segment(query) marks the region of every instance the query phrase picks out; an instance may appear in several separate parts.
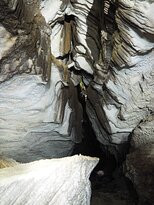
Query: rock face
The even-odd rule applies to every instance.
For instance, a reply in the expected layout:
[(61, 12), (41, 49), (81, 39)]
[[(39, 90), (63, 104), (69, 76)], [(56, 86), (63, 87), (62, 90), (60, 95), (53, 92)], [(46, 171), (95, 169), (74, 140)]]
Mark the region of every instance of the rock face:
[[(100, 11), (99, 7), (102, 4), (97, 1), (92, 0), (88, 1), (75, 0), (71, 1), (70, 0), (66, 1), (62, 1), (58, 0), (56, 2), (47, 0), (41, 2), (41, 10), (42, 14), (45, 18), (46, 22), (50, 25), (52, 31), (51, 36), (51, 48), (53, 55), (60, 59), (63, 59), (63, 62), (67, 63), (69, 68), (72, 68), (73, 70), (70, 74), (71, 79), (75, 85), (79, 83), (82, 77), (81, 73), (84, 72), (88, 75), (83, 76), (86, 82), (91, 79), (93, 74), (96, 67), (94, 63), (98, 61), (101, 47), (100, 36), (99, 32), (100, 28), (98, 21), (100, 18), (101, 9)], [(92, 76), (89, 80), (88, 74)]]
[(50, 44), (49, 31), (44, 19), (41, 14), (39, 9), (39, 5), (37, 0), (30, 1), (28, 0), (14, 1), (2, 0), (0, 4), (0, 45), (1, 49), (0, 56), (0, 83), (10, 78), (16, 74), (27, 73), (36, 74), (40, 74), (44, 80), (48, 80), (50, 76), (51, 63), (50, 52), (50, 48), (48, 45)]
[(132, 182), (133, 183), (139, 197), (139, 205), (145, 205), (147, 204), (152, 205), (154, 202), (154, 178), (153, 174), (154, 170), (154, 144), (146, 144), (127, 156), (126, 165), (127, 168), (126, 175)]
[(132, 152), (138, 148), (147, 144), (153, 144), (154, 142), (154, 115), (149, 115), (151, 116), (148, 116), (144, 119), (139, 124), (134, 130), (132, 134), (130, 144), (131, 142), (131, 150)]
[(131, 180), (135, 187), (139, 197), (139, 204), (143, 205), (146, 204), (150, 204), (152, 205), (154, 202), (154, 178), (153, 174), (154, 170), (154, 126), (153, 128), (154, 122), (154, 117), (152, 117), (151, 116), (147, 118), (141, 123), (139, 125), (134, 131), (132, 135), (131, 144), (131, 151), (129, 155), (127, 155), (126, 163), (125, 166), (126, 176)]
[[(108, 68), (110, 71), (109, 77), (107, 77), (105, 82), (102, 81), (101, 85), (97, 84), (97, 82), (91, 84), (91, 85), (88, 89), (88, 94), (89, 100), (87, 104), (87, 109), (95, 131), (100, 142), (108, 144), (108, 143), (119, 144), (126, 142), (130, 133), (139, 124), (142, 119), (153, 111), (154, 99), (153, 84), (154, 68), (153, 70), (154, 62), (154, 54), (153, 49), (154, 45), (153, 36), (154, 35), (153, 18), (150, 14), (154, 5), (152, 2), (142, 1), (128, 1), (120, 0), (118, 2), (118, 6), (116, 10), (115, 20), (117, 27), (112, 36), (113, 46), (110, 63)], [(109, 19), (111, 15), (109, 11), (108, 15)]]
[(72, 151), (74, 143), (81, 140), (81, 131), (82, 109), (77, 99), (77, 92), (74, 86), (70, 81), (70, 87), (64, 87), (61, 73), (56, 65), (52, 64), (52, 73), (50, 72), (51, 68), (50, 35), (50, 28), (46, 23), (44, 18), (40, 12), (38, 1), (30, 1), (1, 1), (0, 6), (1, 11), (0, 16), (1, 29), (0, 30), (0, 46), (2, 47), (0, 55), (1, 76), (0, 93), (0, 154), (4, 156), (9, 157), (21, 162), (27, 162), (43, 158), (60, 157), (70, 155)]
[(27, 0), (23, 1), (6, 1), (2, 0), (0, 4), (1, 13), (0, 16), (0, 45), (2, 48), (0, 54), (1, 78), (0, 91), (0, 153), (8, 157), (12, 157), (18, 161), (27, 162), (38, 159), (52, 157), (59, 157), (71, 154), (74, 143), (80, 142), (82, 137), (82, 108), (78, 99), (77, 86), (80, 87), (81, 94), (85, 96), (86, 106), (86, 111), (98, 140), (104, 145), (116, 147), (124, 143), (128, 143), (129, 136), (141, 121), (145, 117), (152, 114), (154, 107), (153, 99), (154, 95), (153, 89), (154, 43), (153, 37), (154, 31), (153, 18), (151, 14), (154, 4), (152, 1), (126, 0), (111, 1), (113, 0), (98, 1), (94, 0), (85, 1), (81, 0), (59, 0), (55, 1), (43, 0), (39, 4), (36, 0), (31, 1)]
[(52, 205), (57, 204), (61, 205), (65, 204), (70, 205), (74, 204), (77, 205), (90, 205), (91, 190), (90, 185), (89, 177), (92, 170), (96, 165), (98, 161), (98, 158), (93, 158), (82, 156), (77, 156), (76, 156), (59, 159), (46, 160), (42, 160), (30, 163), (24, 164), (20, 164), (10, 168), (0, 169), (0, 191), (1, 205), (10, 205), (12, 202), (14, 205), (21, 204), (39, 204), (43, 205), (48, 204)]
[[(109, 148), (113, 155), (120, 151), (124, 152), (123, 144), (128, 143), (131, 134), (133, 133), (131, 144), (133, 152), (127, 158), (128, 176), (133, 182), (138, 190), (143, 193), (142, 187), (145, 182), (142, 176), (147, 172), (153, 157), (153, 121), (154, 105), (154, 88), (153, 84), (154, 76), (154, 19), (153, 14), (154, 2), (149, 0), (98, 0), (39, 0), (0, 0), (0, 7), (0, 155), (12, 158), (20, 162), (30, 162), (44, 158), (61, 157), (71, 155), (75, 143), (82, 142), (82, 122), (83, 118), (82, 107), (79, 101), (79, 95), (83, 96), (88, 117), (99, 142)], [(147, 160), (147, 165), (137, 163), (137, 158)], [(150, 191), (144, 195), (148, 203), (151, 195)], [(131, 169), (135, 170), (132, 178)], [(151, 187), (151, 179), (148, 178), (149, 182)], [(137, 175), (137, 180), (133, 178)], [(148, 145), (151, 141), (152, 145)]]

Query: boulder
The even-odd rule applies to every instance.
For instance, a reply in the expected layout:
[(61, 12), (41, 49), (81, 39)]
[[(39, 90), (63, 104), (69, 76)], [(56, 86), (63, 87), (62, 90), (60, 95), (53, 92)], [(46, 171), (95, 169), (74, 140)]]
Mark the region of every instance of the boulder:
[(76, 156), (58, 159), (44, 160), (37, 161), (25, 164), (20, 164), (13, 167), (6, 168), (0, 169), (0, 205), (8, 205), (12, 204), (16, 205), (21, 204), (46, 205), (44, 204), (56, 205), (65, 205), (63, 204), (72, 205), (72, 204), (79, 205), (90, 205), (91, 191), (91, 187), (90, 183), (89, 178), (91, 172), (98, 162), (98, 158), (94, 158), (83, 156)]
[(144, 205), (148, 204), (150, 205), (154, 204), (154, 174), (153, 176), (154, 168), (154, 126), (153, 128), (154, 122), (154, 116), (152, 115), (143, 120), (135, 129), (132, 134), (130, 152), (127, 156), (126, 160), (125, 169), (125, 175), (130, 179), (134, 186), (138, 194), (139, 200), (139, 204)]

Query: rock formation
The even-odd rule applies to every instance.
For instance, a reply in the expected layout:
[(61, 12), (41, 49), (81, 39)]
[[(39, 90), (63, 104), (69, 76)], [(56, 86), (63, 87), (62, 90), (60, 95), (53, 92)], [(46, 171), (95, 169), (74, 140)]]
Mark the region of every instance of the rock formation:
[(87, 108), (88, 112), (91, 117), (91, 120), (100, 142), (105, 143), (121, 144), (128, 141), (128, 136), (144, 117), (152, 113), (154, 104), (153, 95), (154, 97), (153, 88), (153, 71), (154, 55), (153, 50), (154, 42), (152, 37), (153, 35), (153, 20), (150, 13), (154, 5), (152, 3), (143, 1), (118, 1), (118, 6), (116, 10), (115, 20), (117, 28), (112, 36), (113, 46), (111, 60), (109, 67), (110, 74), (106, 82), (97, 86), (97, 82), (92, 84), (88, 91), (90, 100), (87, 104)]
[(70, 155), (72, 151), (74, 143), (81, 140), (81, 130), (82, 110), (81, 106), (78, 102), (76, 89), (74, 87), (73, 83), (70, 82), (69, 87), (64, 87), (64, 83), (62, 81), (62, 72), (52, 63), (52, 73), (50, 72), (51, 68), (50, 35), (51, 31), (40, 12), (38, 1), (28, 1), (1, 1), (0, 5), (1, 25), (0, 44), (2, 48), (0, 62), (1, 69), (0, 100), (0, 154), (3, 156), (9, 157), (21, 162), (27, 162), (42, 158), (59, 157)]
[(25, 164), (20, 164), (13, 167), (6, 168), (4, 169), (0, 169), (0, 193), (1, 205), (6, 205), (15, 204), (13, 205), (22, 204), (39, 204), (43, 205), (48, 204), (54, 205), (53, 204), (61, 205), (65, 204), (72, 205), (70, 204), (81, 205), (90, 205), (91, 190), (90, 185), (89, 177), (92, 170), (98, 162), (98, 158), (93, 158), (81, 156), (76, 156), (59, 159), (43, 160), (38, 161)]
[[(98, 141), (110, 151), (119, 160), (117, 156), (126, 154), (125, 145), (131, 140), (132, 155), (137, 157), (140, 149), (145, 153), (148, 146), (141, 148), (140, 144), (146, 144), (153, 142), (154, 136), (151, 119), (154, 112), (154, 88), (153, 84), (154, 76), (154, 20), (153, 16), (154, 4), (153, 0), (55, 0), (1, 0), (0, 5), (0, 120), (0, 155), (12, 158), (20, 162), (29, 162), (44, 158), (61, 157), (71, 155), (75, 143), (82, 142), (82, 136), (83, 109), (90, 121)], [(84, 98), (85, 108), (82, 107), (79, 101), (79, 94)], [(150, 131), (141, 134), (140, 125)], [(129, 164), (134, 163), (130, 153), (128, 160)], [(146, 158), (151, 154), (149, 150)], [(151, 123), (147, 129), (147, 124)]]
[(12, 167), (16, 165), (18, 165), (18, 164), (15, 160), (7, 158), (1, 157), (0, 158), (0, 169), (8, 167)]
[(127, 177), (131, 180), (134, 185), (139, 197), (139, 203), (140, 205), (149, 204), (153, 204), (154, 202), (154, 178), (153, 174), (154, 168), (154, 116), (149, 116), (140, 123), (135, 129), (132, 134), (131, 145), (131, 151), (127, 157), (125, 165), (125, 173)]

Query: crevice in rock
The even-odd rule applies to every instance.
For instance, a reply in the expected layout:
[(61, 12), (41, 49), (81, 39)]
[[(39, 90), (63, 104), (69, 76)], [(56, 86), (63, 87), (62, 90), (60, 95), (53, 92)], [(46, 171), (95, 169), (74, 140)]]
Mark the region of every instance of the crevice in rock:
[(69, 71), (75, 74), (76, 75), (82, 76), (80, 77), (82, 78), (89, 79), (89, 81), (93, 80), (94, 77), (92, 77), (94, 76), (88, 73), (84, 70), (78, 70), (73, 66), (72, 65), (69, 69)]
[[(8, 107), (1, 118), (8, 131), (16, 117), (14, 111), (18, 113), (17, 122), (14, 127), (18, 125), (18, 121), (25, 119), (31, 120), (31, 114), (33, 110), (32, 121), (19, 126), (24, 127), (24, 132), (19, 134), (19, 141), (23, 137), (23, 144), (14, 139), (14, 128), (11, 135), (12, 144), (17, 141), (17, 148), (13, 148), (13, 155), (19, 159), (23, 150), (24, 159), (32, 160), (54, 156), (59, 155), (57, 150), (61, 150), (59, 156), (63, 156), (71, 154), (75, 142), (76, 143), (73, 154), (81, 154), (100, 158), (100, 161), (91, 176), (92, 188), (92, 205), (121, 204), (137, 205), (138, 198), (131, 181), (135, 185), (139, 198), (148, 190), (145, 186), (149, 180), (146, 176), (152, 175), (152, 157), (150, 162), (152, 148), (149, 144), (153, 142), (151, 129), (151, 124), (144, 127), (143, 117), (148, 114), (152, 115), (151, 90), (152, 86), (153, 40), (154, 36), (149, 17), (144, 14), (144, 9), (138, 10), (139, 1), (130, 8), (129, 3), (134, 1), (97, 0), (81, 2), (75, 0), (59, 1), (59, 7), (55, 8), (48, 13), (48, 7), (45, 11), (47, 23), (38, 9), (39, 4), (35, 1), (25, 1), (21, 0), (11, 1), (1, 0), (0, 5), (0, 14), (1, 28), (8, 40), (12, 39), (13, 43), (3, 54), (0, 64), (1, 82), (9, 79), (13, 86), (17, 88), (14, 95), (13, 88), (9, 87), (7, 92), (1, 97), (1, 101), (8, 102)], [(31, 74), (32, 78), (17, 76), (20, 83), (14, 85), (11, 76), (24, 73)], [(2, 147), (5, 152), (5, 144), (10, 145), (7, 141), (8, 133), (5, 142), (2, 128)], [(134, 133), (129, 153), (129, 133)], [(50, 75), (51, 59), (53, 64), (53, 71), (49, 82)], [(126, 172), (127, 179), (124, 175), (124, 161), (127, 165)], [(39, 75), (46, 81), (51, 83), (46, 84), (40, 80)], [(39, 124), (34, 133), (33, 127), (35, 123)], [(19, 103), (13, 104), (14, 100), (19, 99)], [(51, 40), (52, 54), (50, 50), (50, 36)], [(22, 89), (26, 92), (19, 96)], [(139, 191), (141, 186), (138, 182), (143, 186), (143, 190)], [(2, 84), (1, 91), (5, 91)], [(10, 99), (10, 92), (14, 98)], [(137, 22), (139, 18), (143, 23)], [(145, 147), (137, 148), (143, 144)], [(55, 141), (51, 142), (54, 135)], [(32, 129), (28, 129), (31, 123)], [(25, 100), (28, 95), (29, 101)], [(53, 15), (54, 9), (57, 13)], [(47, 30), (52, 28), (52, 32)], [(143, 57), (143, 62), (139, 60)], [(26, 103), (30, 103), (29, 108)], [(39, 143), (37, 137), (41, 139)], [(149, 204), (148, 200), (145, 204)]]
[[(136, 205), (138, 200), (136, 192), (130, 180), (124, 176), (122, 164), (125, 159), (128, 152), (129, 144), (118, 145), (118, 151), (114, 146), (110, 145), (106, 146), (100, 143), (97, 139), (95, 133), (93, 129), (90, 121), (86, 112), (86, 100), (84, 95), (81, 90), (80, 86), (77, 86), (78, 94), (78, 98), (83, 108), (82, 136), (82, 142), (76, 144), (72, 155), (79, 154), (86, 155), (94, 157), (98, 157), (100, 160), (98, 164), (93, 171), (90, 178), (92, 185), (92, 195), (91, 204), (94, 205), (105, 204), (103, 205), (109, 204), (113, 204), (124, 205), (122, 204)], [(116, 152), (117, 157), (118, 158), (114, 157)]]
[(75, 16), (73, 15), (69, 15), (65, 14), (64, 19), (64, 21), (67, 21), (65, 22), (70, 23), (71, 21), (75, 21)]
[[(79, 84), (77, 87), (78, 91), (78, 97), (79, 101), (82, 105), (83, 109), (82, 136), (82, 142), (75, 145), (74, 149), (73, 154), (79, 154), (88, 155), (94, 157), (99, 157), (100, 161), (94, 170), (91, 175), (92, 189), (92, 205), (106, 204), (107, 197), (110, 203), (111, 204), (124, 204), (135, 205), (137, 202), (137, 196), (132, 184), (129, 179), (124, 176), (122, 165), (125, 159), (128, 152), (129, 144), (125, 143), (118, 145), (110, 144), (109, 139), (107, 144), (101, 144), (98, 140), (96, 134), (88, 115), (87, 110), (87, 103), (86, 98)], [(104, 6), (103, 2), (99, 1), (94, 1), (94, 2), (88, 17), (87, 18), (87, 43), (91, 51), (91, 54), (95, 62), (99, 62), (100, 54), (102, 52), (102, 63), (101, 68), (103, 71), (104, 78), (105, 78), (110, 66), (110, 60), (112, 51), (112, 47), (111, 42), (113, 32), (118, 28), (116, 28), (115, 17), (116, 5), (109, 1), (110, 6), (108, 11), (105, 15), (101, 12), (101, 8), (103, 10)], [(97, 36), (96, 38), (102, 47), (98, 46), (98, 53), (92, 46), (91, 41), (93, 41), (93, 37), (92, 32), (93, 29), (91, 23), (93, 16), (93, 11), (97, 12), (95, 16), (101, 21), (97, 28)], [(95, 105), (98, 100), (98, 95), (90, 95), (87, 89), (88, 102), (94, 101)], [(72, 67), (70, 69), (71, 72), (75, 72), (75, 74), (79, 75), (83, 78), (85, 74), (81, 70), (79, 71)], [(98, 110), (99, 103), (97, 103), (96, 108), (98, 115), (103, 115)], [(102, 35), (108, 35), (104, 37), (104, 42), (101, 35), (102, 30), (103, 31)], [(90, 88), (91, 84), (86, 86), (86, 88)], [(106, 122), (102, 119), (102, 123)], [(103, 52), (107, 52), (106, 55)], [(96, 85), (98, 82), (96, 80)], [(93, 81), (93, 78), (90, 80)], [(107, 91), (103, 91), (106, 93)]]

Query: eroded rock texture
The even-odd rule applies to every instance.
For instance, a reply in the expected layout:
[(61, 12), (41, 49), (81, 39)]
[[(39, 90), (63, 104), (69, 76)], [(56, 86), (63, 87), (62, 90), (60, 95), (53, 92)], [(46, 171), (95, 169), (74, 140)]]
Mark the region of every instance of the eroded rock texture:
[(13, 1), (14, 0), (8, 1), (2, 0), (0, 3), (0, 44), (1, 48), (0, 59), (0, 83), (10, 78), (16, 74), (20, 74), (26, 72), (26, 73), (39, 74), (47, 81), (50, 76), (50, 47), (48, 46), (50, 42), (48, 28), (46, 24), (44, 19), (40, 14), (38, 1), (34, 0), (33, 1), (25, 0), (17, 1), (19, 0)]
[(20, 164), (13, 167), (6, 168), (4, 169), (0, 169), (0, 191), (1, 205), (10, 205), (12, 202), (14, 205), (21, 204), (38, 204), (45, 205), (47, 204), (52, 205), (57, 204), (61, 205), (65, 204), (70, 205), (74, 204), (77, 205), (90, 205), (91, 190), (89, 178), (91, 172), (98, 162), (98, 158), (93, 158), (82, 156), (74, 156), (60, 159), (42, 160), (25, 164)]
[(100, 18), (99, 9), (100, 4), (99, 1), (80, 1), (82, 0), (74, 1), (50, 1), (46, 0), (41, 2), (41, 9), (42, 13), (46, 20), (46, 21), (50, 26), (52, 30), (51, 39), (51, 48), (53, 55), (60, 59), (63, 59), (63, 62), (67, 63), (69, 68), (72, 68), (74, 72), (70, 73), (72, 79), (75, 85), (80, 82), (81, 75), (81, 71), (93, 75), (95, 67), (94, 63), (98, 61), (101, 45), (100, 41), (99, 28), (100, 30), (99, 22)]
[(7, 156), (15, 158), (20, 161), (30, 160), (34, 160), (31, 157), (37, 158), (67, 155), (71, 153), (74, 143), (81, 141), (82, 108), (78, 100), (77, 90), (76, 86), (80, 86), (81, 94), (85, 97), (87, 113), (98, 140), (104, 145), (116, 147), (120, 144), (127, 143), (130, 134), (143, 118), (153, 113), (153, 78), (154, 54), (153, 50), (154, 42), (153, 38), (154, 34), (153, 15), (151, 15), (154, 5), (153, 1), (121, 0), (116, 1), (110, 0), (101, 1), (91, 0), (87, 1), (79, 0), (41, 0), (40, 4), (36, 1), (30, 1), (1, 1), (0, 6), (2, 11), (0, 16), (1, 30), (0, 46), (2, 47), (0, 64), (1, 68), (0, 101), (0, 106), (1, 110), (0, 117), (1, 122), (0, 137), (2, 143), (0, 145), (0, 152)]
[(144, 117), (153, 112), (154, 99), (153, 86), (154, 58), (153, 47), (154, 43), (153, 38), (153, 18), (150, 14), (154, 5), (152, 2), (142, 1), (118, 1), (115, 18), (117, 28), (112, 36), (113, 46), (111, 60), (109, 67), (110, 75), (105, 83), (102, 82), (103, 86), (96, 83), (91, 85), (88, 90), (89, 96), (89, 101), (87, 104), (87, 109), (93, 123), (93, 126), (96, 131), (99, 140), (103, 143), (109, 143), (119, 144), (127, 141), (129, 135)]
[(129, 155), (127, 155), (127, 157), (125, 165), (125, 173), (127, 177), (131, 180), (134, 185), (139, 197), (139, 203), (140, 205), (149, 204), (153, 204), (154, 202), (154, 179), (153, 175), (154, 169), (154, 116), (150, 116), (146, 118), (134, 129), (131, 140), (131, 147)]
[(0, 20), (1, 25), (0, 36), (1, 53), (0, 66), (1, 70), (0, 99), (0, 154), (3, 156), (10, 157), (21, 162), (27, 162), (42, 158), (59, 157), (70, 155), (72, 151), (74, 143), (81, 140), (81, 131), (82, 109), (77, 99), (77, 92), (73, 85), (70, 81), (69, 87), (64, 88), (64, 83), (62, 83), (62, 73), (56, 65), (52, 64), (52, 72), (50, 77), (51, 63), (50, 28), (46, 23), (44, 18), (40, 12), (38, 1), (30, 1), (1, 1), (0, 6), (1, 11), (0, 14), (1, 19)]
[(138, 148), (137, 150), (127, 156), (126, 165), (127, 168), (126, 175), (132, 182), (133, 183), (139, 197), (139, 201), (138, 204), (141, 205), (145, 205), (147, 204), (152, 205), (154, 202), (154, 182), (153, 184), (154, 179), (153, 175), (154, 167), (154, 144), (147, 144), (143, 146)]
[[(135, 185), (138, 193), (143, 193), (145, 180), (149, 180), (147, 186), (151, 187), (151, 178), (141, 178), (147, 173), (152, 173), (149, 167), (153, 160), (153, 119), (154, 103), (154, 88), (153, 84), (154, 76), (154, 19), (153, 14), (154, 2), (149, 0), (87, 0), (0, 0), (0, 7), (0, 155), (12, 158), (20, 162), (28, 162), (44, 158), (63, 157), (71, 154), (75, 143), (82, 142), (82, 123), (83, 119), (82, 107), (79, 101), (78, 94), (84, 98), (86, 112), (99, 142), (106, 146), (113, 155), (117, 156), (119, 152), (121, 156), (126, 152), (122, 144), (127, 144), (132, 133), (131, 148), (132, 152), (127, 158), (127, 175)], [(147, 191), (140, 197), (147, 203), (152, 195), (151, 191)], [(144, 163), (136, 163), (141, 161)]]

